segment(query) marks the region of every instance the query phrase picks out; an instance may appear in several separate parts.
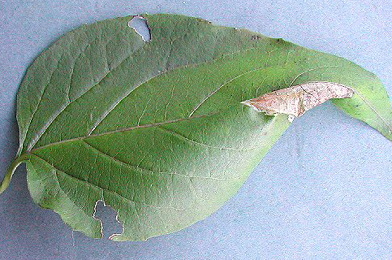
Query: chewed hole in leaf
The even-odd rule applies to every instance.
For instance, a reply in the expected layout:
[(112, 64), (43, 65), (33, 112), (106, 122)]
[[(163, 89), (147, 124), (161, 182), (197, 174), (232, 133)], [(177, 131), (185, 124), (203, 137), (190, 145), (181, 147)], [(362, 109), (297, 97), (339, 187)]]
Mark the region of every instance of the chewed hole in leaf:
[(147, 21), (145, 18), (138, 16), (137, 16), (132, 19), (132, 20), (128, 22), (128, 26), (132, 28), (141, 36), (143, 40), (147, 42), (151, 40), (151, 35), (150, 31), (148, 27)]
[(121, 234), (123, 230), (122, 224), (117, 221), (116, 219), (117, 215), (117, 211), (116, 211), (111, 207), (107, 205), (106, 205), (101, 200), (96, 202), (95, 211), (94, 217), (102, 221), (102, 226), (103, 226), (102, 230), (104, 239), (105, 238), (110, 238), (111, 235), (116, 234)]

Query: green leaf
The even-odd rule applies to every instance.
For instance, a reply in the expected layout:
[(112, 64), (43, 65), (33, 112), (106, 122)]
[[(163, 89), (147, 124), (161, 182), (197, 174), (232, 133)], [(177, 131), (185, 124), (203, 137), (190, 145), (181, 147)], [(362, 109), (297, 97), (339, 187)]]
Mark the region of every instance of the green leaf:
[(0, 188), (0, 193), (6, 188), (16, 167), (24, 161), (27, 165), (29, 190), (35, 202), (60, 214), (65, 223), (91, 237), (101, 238), (101, 222), (94, 217), (95, 205), (101, 200), (118, 212), (118, 219), (124, 227), (123, 233), (111, 236), (113, 240), (141, 240), (179, 230), (209, 216), (235, 194), (255, 167), (290, 124), (286, 115), (268, 116), (240, 103), (273, 91), (312, 81), (336, 82), (352, 88), (356, 92), (352, 98), (333, 100), (334, 104), (350, 115), (367, 123), (392, 140), (391, 127), (392, 112), (389, 98), (382, 84), (376, 76), (351, 62), (339, 57), (310, 50), (282, 40), (270, 38), (247, 30), (217, 26), (201, 19), (177, 15), (142, 15), (147, 20), (152, 39), (146, 42), (127, 24), (134, 16), (113, 19), (82, 26), (64, 36), (39, 56), (29, 68), (19, 90), (17, 102), (17, 117), (20, 135), (20, 146), (17, 157)]

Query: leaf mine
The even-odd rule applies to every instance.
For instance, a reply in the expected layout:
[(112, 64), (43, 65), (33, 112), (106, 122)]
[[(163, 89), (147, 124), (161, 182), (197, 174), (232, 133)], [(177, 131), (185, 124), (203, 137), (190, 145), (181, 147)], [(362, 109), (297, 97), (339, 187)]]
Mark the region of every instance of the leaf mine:
[(341, 98), (350, 98), (355, 94), (353, 89), (342, 84), (321, 81), (319, 82), (310, 82), (271, 92), (256, 98), (248, 100), (242, 102), (243, 104), (251, 107), (257, 111), (266, 113), (268, 115), (285, 114), (289, 116), (289, 121), (292, 121), (294, 118), (302, 116), (305, 112), (325, 102), (330, 99)]

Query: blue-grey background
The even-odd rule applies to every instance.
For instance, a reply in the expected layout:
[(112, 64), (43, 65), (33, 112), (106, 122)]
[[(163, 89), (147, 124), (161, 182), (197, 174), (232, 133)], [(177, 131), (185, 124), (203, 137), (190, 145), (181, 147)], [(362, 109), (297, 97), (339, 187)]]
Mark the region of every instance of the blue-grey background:
[[(392, 259), (392, 144), (380, 134), (363, 123), (348, 117), (330, 104), (325, 104), (310, 111), (294, 123), (260, 164), (237, 195), (217, 212), (205, 220), (177, 233), (151, 239), (146, 242), (115, 243), (106, 239), (111, 233), (121, 231), (121, 227), (115, 220), (115, 211), (100, 205), (97, 214), (106, 225), (104, 241), (91, 239), (66, 227), (57, 214), (40, 208), (34, 204), (27, 190), (25, 167), (18, 169), (9, 189), (0, 196), (0, 259), (213, 259)], [(38, 54), (64, 33), (82, 24), (113, 17), (141, 13), (179, 13), (204, 18), (222, 25), (247, 28), (272, 37), (281, 37), (304, 46), (348, 58), (378, 75), (392, 95), (392, 2), (388, 0), (241, 0), (136, 0), (0, 0), (0, 178), (4, 175), (17, 150), (17, 128), (15, 118), (15, 98), (18, 87), (27, 67)]]

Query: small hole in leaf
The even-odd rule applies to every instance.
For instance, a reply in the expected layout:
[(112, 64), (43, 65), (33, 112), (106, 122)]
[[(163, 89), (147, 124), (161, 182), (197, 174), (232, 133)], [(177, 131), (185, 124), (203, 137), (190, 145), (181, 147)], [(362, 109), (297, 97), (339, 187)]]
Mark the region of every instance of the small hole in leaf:
[(132, 28), (141, 36), (143, 40), (148, 42), (149, 41), (151, 40), (151, 36), (150, 31), (148, 27), (146, 19), (142, 17), (137, 17), (139, 16), (135, 17), (132, 20), (128, 22), (128, 26)]

